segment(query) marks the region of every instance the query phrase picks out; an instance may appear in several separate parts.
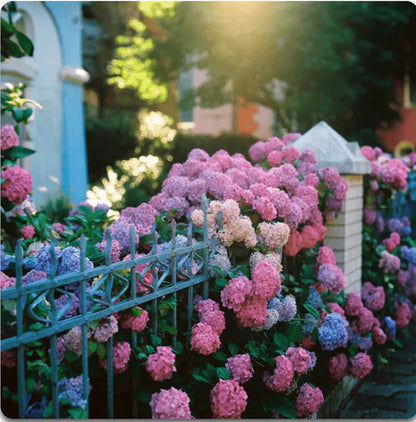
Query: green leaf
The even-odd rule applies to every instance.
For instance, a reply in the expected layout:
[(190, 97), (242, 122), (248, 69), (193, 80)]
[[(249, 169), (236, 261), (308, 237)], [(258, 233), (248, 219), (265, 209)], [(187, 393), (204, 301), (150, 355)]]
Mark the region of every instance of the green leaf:
[(230, 373), (228, 369), (224, 367), (220, 367), (216, 370), (218, 378), (226, 380), (230, 379)]
[(15, 300), (8, 299), (10, 300), (4, 300), (2, 301), (2, 305), (4, 309), (10, 312), (14, 310), (16, 308), (16, 304)]
[(19, 108), (14, 108), (12, 111), (13, 118), (19, 123), (23, 121), (25, 118), (24, 110)]
[(222, 276), (220, 277), (225, 277), (226, 273), (217, 266), (213, 266), (212, 268), (218, 273)]
[(277, 346), (281, 349), (286, 350), (288, 346), (288, 341), (287, 337), (283, 334), (278, 332), (276, 332), (273, 337), (274, 343)]
[(46, 407), (43, 414), (43, 417), (48, 419), (52, 417), (53, 415), (53, 413), (52, 402), (49, 402), (49, 403)]
[(403, 345), (399, 340), (395, 338), (395, 339), (392, 340), (395, 345), (401, 349), (403, 349)]
[(386, 364), (389, 362), (388, 360), (381, 356), (380, 355), (380, 359), (379, 359), (381, 363)]
[(104, 345), (105, 344), (99, 343), (97, 347), (97, 354), (99, 358), (100, 359), (104, 359), (106, 356), (106, 349)]
[(192, 375), (195, 380), (206, 383), (210, 384), (211, 382), (206, 378), (198, 374), (192, 372)]
[(74, 419), (82, 419), (82, 415), (83, 411), (81, 408), (71, 408), (73, 409), (68, 409), (68, 412), (70, 416)]
[(151, 344), (156, 347), (156, 346), (160, 346), (162, 343), (162, 341), (160, 337), (154, 334), (151, 334), (150, 336)]
[(65, 353), (65, 361), (66, 359), (68, 363), (73, 363), (77, 361), (78, 359), (77, 355), (73, 352), (69, 350), (68, 349)]
[(228, 345), (228, 348), (232, 356), (236, 355), (238, 352), (238, 347), (235, 343), (231, 343), (231, 341)]
[(36, 389), (37, 382), (32, 378), (26, 378), (25, 384), (26, 386), (26, 391), (29, 393), (33, 393)]
[(23, 33), (19, 31), (16, 31), (16, 36), (21, 48), (25, 53), (27, 55), (32, 56), (33, 54), (34, 47), (32, 41)]
[(298, 341), (302, 338), (302, 328), (300, 322), (297, 322), (293, 324), (290, 324), (287, 328), (285, 333), (288, 339), (288, 344), (294, 343)]
[(216, 285), (222, 288), (225, 287), (228, 282), (225, 278), (218, 278), (220, 279), (216, 279), (215, 282)]
[(97, 350), (98, 344), (97, 342), (91, 341), (88, 344), (88, 354), (92, 354)]
[(35, 323), (30, 325), (29, 330), (35, 331), (39, 331), (40, 330), (45, 327), (44, 326), (43, 323), (39, 322), (37, 322)]
[(227, 361), (227, 357), (226, 357), (225, 353), (221, 352), (223, 351), (218, 351), (216, 352), (212, 355), (215, 359), (216, 359), (223, 362)]
[(313, 305), (308, 304), (304, 304), (304, 308), (311, 314), (317, 318), (319, 319), (320, 318), (320, 314), (317, 309), (312, 306)]
[(155, 353), (155, 348), (149, 345), (146, 345), (145, 347), (148, 354), (152, 354)]
[(294, 406), (291, 401), (286, 397), (280, 395), (276, 397), (276, 401), (277, 405), (276, 409), (279, 413), (285, 417), (292, 419), (295, 419), (297, 415), (296, 410)]
[(163, 332), (167, 332), (172, 335), (176, 335), (177, 333), (177, 328), (173, 326), (163, 326), (165, 327), (160, 327), (160, 331)]

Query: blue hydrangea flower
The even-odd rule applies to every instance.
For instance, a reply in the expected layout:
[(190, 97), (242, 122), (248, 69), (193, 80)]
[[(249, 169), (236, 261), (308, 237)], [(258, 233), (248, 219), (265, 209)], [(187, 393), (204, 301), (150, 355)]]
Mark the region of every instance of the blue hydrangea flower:
[(281, 321), (289, 321), (293, 319), (297, 312), (297, 310), (296, 301), (294, 297), (290, 296), (286, 296), (277, 306), (277, 310), (280, 316), (279, 319)]
[(231, 263), (228, 257), (227, 249), (221, 245), (215, 248), (212, 255), (209, 260), (210, 275), (214, 277), (217, 275), (217, 271), (212, 267), (217, 267), (221, 269), (225, 273), (231, 270)]
[[(81, 374), (80, 376), (73, 378), (68, 379), (66, 378), (61, 379), (58, 384), (59, 398), (69, 398), (71, 407), (79, 407), (85, 410), (87, 402), (83, 397), (83, 377)], [(91, 386), (88, 387), (91, 389)]]
[[(52, 262), (52, 258), (50, 252), (50, 245), (48, 244), (44, 244), (39, 250), (37, 256), (37, 263), (34, 269), (38, 271), (43, 271), (47, 273), (47, 274), (51, 274), (50, 273)], [(62, 252), (60, 248), (56, 247), (54, 249), (57, 260), (59, 260), (60, 257)]]
[[(81, 268), (80, 261), (80, 248), (70, 246), (62, 250), (60, 257), (58, 268), (58, 274), (60, 275), (65, 274), (71, 272), (79, 272)], [(87, 257), (85, 260), (85, 270), (93, 269), (93, 264)]]
[[(42, 419), (43, 417), (46, 406), (46, 396), (42, 396), (40, 402), (36, 402), (32, 404), (27, 407), (24, 416), (25, 418), (34, 419)], [(30, 394), (28, 396), (29, 398), (28, 403), (30, 400), (32, 395)]]
[(402, 246), (401, 249), (401, 253), (404, 259), (411, 263), (416, 264), (416, 247), (412, 247), (410, 248), (406, 246)]
[(277, 309), (280, 303), (280, 301), (276, 296), (272, 298), (268, 301), (267, 308), (270, 309)]
[(363, 337), (356, 333), (354, 333), (353, 338), (352, 336), (351, 342), (355, 344), (362, 350), (366, 351), (370, 349), (373, 345), (373, 342), (371, 338), (369, 337)]
[(315, 353), (315, 352), (307, 350), (306, 351), (309, 355), (311, 358), (311, 362), (308, 368), (311, 369), (313, 369), (315, 366), (317, 362), (317, 357)]
[(11, 260), (11, 256), (10, 256), (4, 252), (5, 245), (1, 245), (1, 271), (7, 270), (8, 266), (9, 267)]
[(310, 287), (310, 292), (308, 297), (306, 301), (306, 304), (308, 304), (312, 306), (317, 309), (321, 308), (323, 303), (322, 300), (320, 293), (313, 287)]
[(29, 270), (34, 269), (37, 264), (37, 258), (35, 257), (27, 257), (25, 258), (24, 258), (22, 263), (24, 268)]
[[(183, 257), (187, 255), (176, 256), (177, 268), (178, 272), (186, 272), (192, 265), (192, 260), (190, 256), (186, 259)], [(176, 250), (188, 246), (188, 240), (186, 236), (182, 235), (176, 235)], [(171, 251), (173, 246), (173, 241), (168, 241), (170, 242), (163, 243), (160, 248), (159, 253), (167, 252)], [(170, 272), (171, 264), (171, 259), (169, 258), (165, 260), (162, 263), (168, 266)], [(195, 243), (195, 239), (191, 242)]]
[(323, 350), (333, 350), (339, 347), (346, 347), (348, 340), (348, 334), (346, 328), (347, 323), (346, 323), (339, 313), (331, 313), (326, 316), (324, 323), (318, 330), (318, 338)]
[(389, 316), (384, 317), (384, 319), (386, 326), (386, 331), (387, 337), (388, 339), (392, 339), (395, 337), (396, 333), (396, 321)]

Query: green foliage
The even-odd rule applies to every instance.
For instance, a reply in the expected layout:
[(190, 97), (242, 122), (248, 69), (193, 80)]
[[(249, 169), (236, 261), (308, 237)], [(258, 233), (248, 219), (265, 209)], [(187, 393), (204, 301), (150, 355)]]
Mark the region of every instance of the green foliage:
[(49, 219), (55, 222), (63, 222), (64, 218), (68, 217), (70, 211), (73, 207), (73, 204), (69, 195), (66, 194), (61, 190), (59, 194), (49, 198), (47, 202), (39, 210)]
[(1, 20), (1, 36), (2, 40), (1, 47), (1, 60), (2, 62), (12, 57), (20, 58), (26, 56), (26, 55), (33, 56), (34, 47), (32, 41), (23, 33), (16, 28), (13, 21), (13, 15), (17, 11), (15, 2), (12, 1), (4, 5), (3, 11), (7, 12), (7, 20), (2, 17)]

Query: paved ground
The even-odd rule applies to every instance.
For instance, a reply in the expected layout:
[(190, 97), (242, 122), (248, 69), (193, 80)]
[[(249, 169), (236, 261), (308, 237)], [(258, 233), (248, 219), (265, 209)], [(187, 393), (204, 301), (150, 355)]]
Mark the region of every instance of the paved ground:
[(359, 419), (363, 418), (374, 419), (392, 418), (395, 419), (407, 419), (416, 416), (416, 324), (410, 324), (410, 326), (404, 330), (400, 338), (405, 348), (387, 357), (389, 362), (384, 368), (377, 371), (373, 371), (366, 380), (351, 397), (343, 409), (340, 410), (339, 418), (348, 419)]

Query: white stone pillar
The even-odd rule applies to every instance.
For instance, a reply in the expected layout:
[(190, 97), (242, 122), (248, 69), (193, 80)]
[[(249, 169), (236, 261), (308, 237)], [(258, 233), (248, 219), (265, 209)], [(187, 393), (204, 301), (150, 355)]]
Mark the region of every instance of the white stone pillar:
[(320, 122), (312, 128), (301, 137), (297, 139), (294, 145), (300, 151), (311, 148), (316, 154), (318, 168), (333, 167), (339, 171), (348, 184), (348, 189), (343, 208), (336, 218), (327, 224), (328, 231), (324, 242), (325, 246), (331, 247), (334, 251), (336, 263), (343, 271), (346, 277), (346, 292), (360, 291), (362, 282), (361, 277), (362, 255), (362, 226), (363, 204), (363, 175), (371, 172), (371, 166), (368, 160), (362, 155), (357, 142), (348, 142), (325, 122)]

